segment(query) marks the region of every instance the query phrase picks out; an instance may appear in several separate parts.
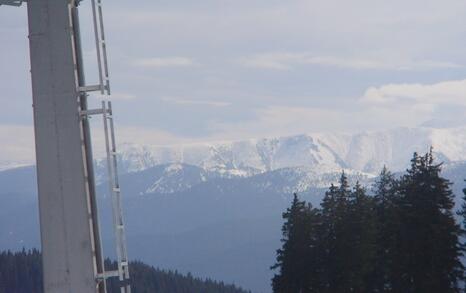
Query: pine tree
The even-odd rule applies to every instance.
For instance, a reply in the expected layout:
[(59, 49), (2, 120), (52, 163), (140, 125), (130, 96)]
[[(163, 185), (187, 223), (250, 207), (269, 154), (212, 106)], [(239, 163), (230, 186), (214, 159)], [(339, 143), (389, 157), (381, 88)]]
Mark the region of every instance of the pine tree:
[[(463, 192), (462, 203), (460, 210), (456, 214), (461, 217), (461, 231), (462, 241), (461, 246), (463, 250), (463, 254), (466, 250), (466, 242), (465, 238), (466, 234), (466, 188), (465, 188), (461, 191)], [(462, 280), (464, 284), (464, 286), (463, 291), (466, 292), (466, 275), (464, 271), (463, 273)]]
[(351, 237), (351, 231), (348, 224), (349, 212), (349, 199), (351, 192), (348, 182), (347, 176), (343, 172), (340, 178), (339, 186), (332, 185), (326, 193), (322, 203), (322, 244), (324, 248), (323, 253), (324, 261), (323, 274), (325, 281), (325, 290), (321, 292), (330, 292), (334, 293), (343, 292), (347, 292), (350, 281), (350, 263), (348, 254), (350, 249), (350, 245), (349, 241)]
[(399, 208), (399, 198), (397, 192), (397, 182), (391, 172), (384, 166), (376, 182), (373, 187), (374, 194), (375, 214), (376, 236), (376, 248), (374, 264), (375, 268), (372, 277), (372, 288), (374, 292), (392, 292), (398, 285), (394, 283), (394, 280), (399, 279), (400, 272), (400, 268), (396, 261), (399, 258), (395, 255), (397, 244), (399, 241), (399, 216), (398, 212)]
[(464, 268), (460, 261), (462, 254), (462, 248), (459, 243), (459, 237), (462, 231), (453, 216), (452, 211), (454, 205), (452, 192), (450, 187), (451, 183), (440, 176), (441, 164), (434, 164), (432, 150), (424, 156), (414, 155), (406, 175), (402, 177), (400, 184), (400, 242), (398, 254), (398, 260), (401, 265), (402, 274), (399, 280), (394, 280), (400, 283), (400, 291), (394, 292), (410, 292), (415, 293), (460, 292), (458, 281), (462, 277)]
[(371, 280), (374, 267), (374, 260), (376, 248), (376, 237), (374, 207), (374, 202), (372, 198), (367, 195), (365, 189), (357, 182), (349, 198), (349, 206), (346, 220), (348, 224), (347, 228), (350, 233), (347, 240), (348, 246), (348, 251), (347, 255), (348, 261), (348, 268), (349, 281), (347, 285), (347, 292), (368, 292), (372, 291), (371, 284)]
[(322, 238), (322, 215), (321, 210), (313, 208), (309, 203), (305, 215), (305, 220), (304, 222), (307, 227), (306, 231), (307, 247), (306, 261), (307, 263), (307, 283), (306, 281), (307, 290), (303, 290), (303, 292), (314, 292), (316, 293), (323, 292), (325, 288), (325, 280), (323, 266), (325, 265), (323, 255), (324, 250)]
[(337, 267), (334, 253), (336, 250), (337, 231), (336, 233), (337, 211), (337, 187), (332, 184), (326, 193), (321, 204), (322, 214), (322, 255), (324, 260), (322, 270), (324, 286), (323, 292), (331, 292), (334, 288), (336, 283), (339, 278), (338, 276), (339, 272)]
[(321, 292), (320, 264), (319, 239), (320, 216), (318, 210), (313, 209), (311, 205), (299, 200), (298, 196), (295, 193), (292, 204), (283, 215), (284, 223), (282, 229), (283, 238), (282, 241), (282, 248), (277, 251), (277, 263), (271, 268), (279, 271), (272, 280), (273, 290), (276, 293), (300, 293)]

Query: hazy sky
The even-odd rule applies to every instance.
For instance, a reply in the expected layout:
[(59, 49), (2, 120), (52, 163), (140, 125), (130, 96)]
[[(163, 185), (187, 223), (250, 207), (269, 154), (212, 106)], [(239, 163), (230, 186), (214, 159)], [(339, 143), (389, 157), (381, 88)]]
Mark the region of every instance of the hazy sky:
[[(321, 131), (351, 131), (385, 129), (400, 126), (437, 125), (457, 126), (465, 124), (466, 94), (466, 0), (394, 0), (390, 1), (368, 0), (247, 0), (180, 0), (176, 1), (144, 0), (137, 1), (103, 0), (108, 39), (114, 104), (120, 141), (129, 141), (159, 144), (212, 140), (226, 140)], [(0, 146), (0, 161), (9, 159), (28, 160), (32, 149), (31, 126), (32, 117), (27, 36), (26, 7), (14, 8), (1, 6), (0, 11)], [(88, 7), (85, 0), (81, 11), (89, 80), (95, 77), (94, 53)]]

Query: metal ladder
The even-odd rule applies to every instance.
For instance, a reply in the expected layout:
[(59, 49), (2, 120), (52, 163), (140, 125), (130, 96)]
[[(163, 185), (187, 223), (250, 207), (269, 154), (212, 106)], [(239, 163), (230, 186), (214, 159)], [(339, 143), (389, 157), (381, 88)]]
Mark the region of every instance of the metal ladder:
[(96, 280), (106, 282), (107, 278), (118, 277), (121, 293), (131, 293), (129, 270), (129, 262), (127, 253), (127, 249), (121, 201), (121, 192), (118, 175), (117, 156), (113, 117), (112, 105), (110, 101), (102, 101), (102, 108), (81, 111), (81, 117), (88, 117), (94, 115), (102, 115), (105, 135), (105, 144), (107, 164), (109, 193), (112, 201), (113, 227), (116, 245), (117, 262), (118, 268), (112, 271), (106, 271), (96, 276)]
[(97, 56), (97, 60), (99, 79), (99, 84), (95, 85), (87, 85), (79, 87), (78, 90), (80, 92), (89, 92), (98, 91), (102, 94), (111, 95), (108, 64), (107, 51), (105, 36), (104, 24), (102, 8), (102, 0), (91, 0), (92, 12), (92, 16), (94, 28), (94, 33), (96, 48)]
[[(93, 109), (81, 109), (80, 114), (82, 119), (87, 119), (94, 115), (102, 115), (105, 137), (105, 144), (107, 164), (109, 191), (112, 203), (113, 228), (116, 247), (117, 265), (117, 269), (112, 271), (105, 271), (104, 267), (102, 272), (96, 274), (96, 281), (104, 283), (104, 291), (106, 291), (106, 281), (110, 278), (118, 277), (119, 281), (119, 285), (121, 293), (131, 293), (129, 266), (125, 233), (125, 228), (123, 218), (121, 198), (121, 192), (118, 175), (116, 144), (113, 117), (112, 105), (110, 101), (102, 101), (101, 108)], [(107, 53), (101, 0), (91, 0), (95, 42), (96, 46), (99, 81), (98, 85), (83, 85), (78, 88), (78, 92), (85, 95), (89, 92), (96, 91), (103, 95), (111, 96)]]
[(121, 293), (130, 293), (131, 291), (129, 280), (129, 262), (127, 254), (127, 248), (125, 234), (125, 228), (123, 218), (121, 203), (121, 192), (118, 175), (117, 162), (117, 155), (115, 138), (113, 116), (112, 106), (110, 101), (107, 102), (103, 101), (102, 104), (104, 128), (105, 132), (105, 141), (107, 157), (107, 165), (109, 177), (109, 190), (112, 197), (112, 202), (114, 226), (114, 230), (116, 242), (116, 246), (118, 266), (118, 275), (120, 282)]

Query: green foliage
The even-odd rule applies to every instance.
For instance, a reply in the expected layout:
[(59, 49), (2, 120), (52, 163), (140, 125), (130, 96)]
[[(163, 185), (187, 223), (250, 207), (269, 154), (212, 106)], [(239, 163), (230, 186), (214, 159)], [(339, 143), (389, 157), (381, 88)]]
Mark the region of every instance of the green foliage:
[(323, 238), (322, 251), (324, 265), (321, 269), (324, 273), (321, 286), (326, 290), (321, 292), (368, 292), (370, 285), (368, 280), (373, 272), (375, 239), (374, 208), (374, 200), (366, 195), (366, 191), (357, 183), (353, 190), (350, 189), (346, 175), (342, 173), (338, 187), (331, 186), (324, 198), (322, 205), (323, 220), (321, 225)]
[(399, 260), (400, 268), (403, 273), (398, 281), (403, 292), (460, 292), (457, 281), (463, 276), (464, 268), (460, 261), (463, 252), (459, 240), (461, 229), (453, 217), (454, 197), (450, 188), (451, 183), (440, 176), (441, 165), (434, 163), (432, 151), (424, 156), (414, 155), (406, 175), (401, 178), (399, 187), (400, 201), (398, 208), (400, 212), (399, 239)]
[(280, 268), (280, 273), (273, 278), (272, 283), (275, 292), (304, 292), (305, 288), (312, 288), (319, 289), (318, 285), (315, 280), (319, 273), (315, 264), (319, 262), (319, 230), (320, 215), (318, 211), (299, 199), (295, 193), (292, 205), (283, 215), (285, 222), (282, 229), (283, 239), (282, 238), (283, 248), (277, 251), (277, 262), (272, 268)]
[[(189, 274), (185, 276), (176, 272), (159, 270), (140, 262), (132, 262), (130, 265), (132, 292), (137, 293), (152, 293), (156, 292), (185, 293), (247, 293), (247, 292), (233, 285), (227, 285), (221, 282), (196, 278)], [(16, 252), (18, 253), (6, 252), (0, 253), (0, 293), (42, 293), (42, 271), (41, 256), (40, 252), (36, 250), (28, 251)], [(108, 283), (108, 293), (116, 293), (121, 292), (117, 286), (117, 280), (112, 279)], [(116, 264), (107, 260), (106, 265), (113, 268)]]
[[(189, 274), (185, 276), (175, 271), (164, 271), (158, 270), (141, 262), (137, 261), (131, 263), (130, 268), (132, 292), (139, 293), (167, 292), (180, 293), (195, 293), (199, 292), (212, 293), (247, 293), (247, 292), (233, 285), (227, 285), (222, 282), (218, 282), (208, 279), (204, 279), (196, 278)], [(118, 280), (112, 279), (108, 284), (108, 293), (116, 293), (120, 292), (118, 285)], [(116, 263), (107, 260), (106, 263), (107, 267), (112, 268), (116, 268)]]
[[(457, 215), (461, 217), (461, 232), (462, 240), (461, 247), (463, 250), (463, 252), (466, 251), (466, 242), (465, 238), (466, 234), (466, 188), (465, 188), (461, 191), (463, 191), (463, 198), (462, 196), (463, 201), (461, 207), (459, 211), (457, 211)], [(466, 282), (464, 284), (463, 291), (466, 292)], [(462, 279), (466, 280), (466, 275)], [(463, 274), (466, 274), (464, 271)]]
[(42, 269), (40, 252), (36, 250), (28, 251), (23, 250), (23, 251), (15, 253), (9, 251), (7, 252), (0, 253), (0, 293), (43, 293), (42, 284)]
[[(465, 245), (461, 244), (460, 237), (465, 231), (456, 223), (452, 212), (454, 205), (450, 182), (440, 176), (441, 164), (434, 164), (432, 151), (421, 157), (415, 154), (405, 175), (397, 180), (385, 167), (374, 185), (373, 196), (369, 196), (364, 188), (358, 183), (351, 190), (346, 175), (342, 174), (338, 186), (332, 185), (326, 193), (320, 209), (313, 209), (295, 196), (291, 206), (283, 216), (284, 220), (282, 247), (277, 254), (277, 264), (272, 268), (278, 271), (273, 280), (274, 293), (303, 293), (314, 292), (335, 293), (358, 292), (433, 293), (462, 292), (459, 287), (459, 283), (464, 282), (465, 269), (460, 261), (463, 254)], [(466, 217), (466, 205), (465, 203), (459, 214)], [(466, 226), (466, 218), (462, 223)]]
[(346, 255), (348, 259), (349, 267), (349, 276), (346, 288), (341, 292), (346, 292), (348, 288), (353, 288), (353, 292), (367, 292), (371, 291), (372, 282), (371, 278), (374, 270), (375, 260), (375, 252), (376, 248), (375, 243), (376, 239), (375, 212), (374, 200), (366, 194), (366, 191), (357, 183), (350, 195), (349, 205), (347, 215), (347, 229), (352, 232), (347, 234), (348, 250), (350, 253)]
[(400, 222), (399, 199), (397, 186), (398, 182), (390, 171), (384, 167), (373, 187), (375, 210), (375, 225), (376, 231), (374, 269), (372, 277), (372, 288), (374, 292), (392, 292), (395, 280), (397, 280), (401, 274), (401, 270), (400, 266), (397, 262), (399, 259), (397, 245), (400, 241), (399, 236)]

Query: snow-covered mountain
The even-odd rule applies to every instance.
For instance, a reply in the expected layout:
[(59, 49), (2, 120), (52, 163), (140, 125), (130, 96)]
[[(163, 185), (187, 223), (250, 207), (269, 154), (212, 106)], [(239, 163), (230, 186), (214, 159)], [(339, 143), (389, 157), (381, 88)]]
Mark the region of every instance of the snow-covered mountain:
[[(333, 133), (317, 133), (284, 137), (253, 139), (228, 142), (219, 142), (166, 146), (140, 145), (126, 143), (119, 146), (119, 167), (122, 174), (138, 173), (145, 170), (152, 169), (145, 185), (150, 182), (140, 193), (152, 193), (167, 194), (186, 190), (198, 184), (217, 178), (247, 178), (259, 175), (272, 181), (283, 182), (282, 191), (304, 191), (310, 188), (325, 187), (334, 181), (342, 170), (364, 182), (376, 177), (384, 165), (395, 172), (403, 171), (408, 165), (413, 152), (425, 153), (432, 145), (438, 160), (447, 163), (466, 162), (466, 127), (458, 128), (420, 128), (399, 128), (391, 130), (374, 132), (363, 132), (355, 134)], [(99, 184), (106, 179), (106, 159), (97, 159), (96, 174)], [(10, 169), (10, 165), (0, 164), (0, 170)], [(264, 182), (264, 187), (269, 183)]]
[(437, 129), (431, 128), (398, 128), (389, 131), (371, 132), (365, 132), (354, 134), (344, 134), (320, 133), (274, 138), (253, 139), (240, 141), (167, 146), (160, 146), (125, 144), (120, 147), (120, 163), (125, 173), (139, 171), (162, 164), (180, 163), (199, 167), (208, 172), (214, 172), (226, 177), (240, 176), (245, 177), (285, 168), (304, 167), (320, 174), (330, 173), (344, 169), (376, 175), (385, 164), (393, 171), (400, 171), (406, 168), (414, 151), (422, 153), (428, 151), (429, 147), (433, 146), (439, 160), (449, 162), (466, 160), (466, 128)]

